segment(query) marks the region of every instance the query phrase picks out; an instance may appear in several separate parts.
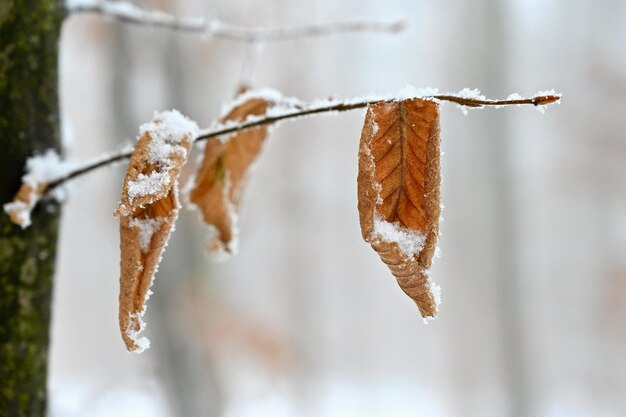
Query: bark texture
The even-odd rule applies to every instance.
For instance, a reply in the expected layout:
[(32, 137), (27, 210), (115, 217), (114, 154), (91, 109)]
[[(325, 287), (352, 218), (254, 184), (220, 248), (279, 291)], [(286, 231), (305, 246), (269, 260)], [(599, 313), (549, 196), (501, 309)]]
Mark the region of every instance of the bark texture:
[[(4, 213), (0, 214), (0, 416), (42, 416), (46, 414), (47, 370), (51, 300), (59, 214), (58, 206), (52, 203), (43, 203), (33, 212), (32, 225), (26, 231), (12, 224)], [(2, 170), (0, 185), (0, 202), (9, 202), (19, 188), (26, 158), (50, 148), (60, 150), (57, 62), (59, 37), (63, 14), (62, 6), (59, 0), (0, 0), (0, 166)]]

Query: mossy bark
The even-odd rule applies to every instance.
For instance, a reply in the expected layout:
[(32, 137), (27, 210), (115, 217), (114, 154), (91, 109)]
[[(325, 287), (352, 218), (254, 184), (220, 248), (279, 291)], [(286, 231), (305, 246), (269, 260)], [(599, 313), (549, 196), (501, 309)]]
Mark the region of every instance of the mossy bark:
[[(33, 212), (32, 224), (26, 231), (10, 223), (6, 215), (0, 212), (0, 416), (42, 416), (46, 415), (48, 345), (49, 341), (50, 311), (59, 214), (58, 206), (53, 203), (43, 203)], [(0, 183), (0, 202), (9, 202), (20, 186), (25, 160), (30, 156), (51, 148), (60, 150), (57, 62), (60, 31), (63, 15), (61, 0), (0, 0), (0, 165), (2, 172)]]

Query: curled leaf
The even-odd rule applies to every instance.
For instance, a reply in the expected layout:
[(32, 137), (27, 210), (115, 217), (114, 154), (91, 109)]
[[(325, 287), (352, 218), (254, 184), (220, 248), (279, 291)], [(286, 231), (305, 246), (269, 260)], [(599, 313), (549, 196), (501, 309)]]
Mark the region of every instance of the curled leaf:
[(178, 176), (182, 167), (185, 163), (192, 143), (198, 131), (196, 123), (188, 119), (176, 110), (172, 110), (157, 114), (151, 122), (141, 126), (140, 134), (131, 157), (125, 177), (121, 199), (114, 214), (118, 216), (131, 214), (134, 210), (145, 205), (167, 196)]
[(369, 106), (362, 131), (359, 152), (358, 195), (358, 207), (363, 238), (367, 241), (391, 270), (402, 290), (415, 301), (423, 317), (436, 317), (439, 300), (439, 288), (430, 280), (429, 273), (438, 238), (440, 210), (440, 148), (438, 103), (418, 98), (395, 102), (380, 102)]
[[(59, 154), (53, 149), (48, 149), (45, 153), (27, 158), (25, 166), (25, 173), (22, 177), (22, 183), (18, 191), (11, 202), (3, 205), (4, 212), (9, 215), (11, 221), (24, 229), (31, 225), (31, 213), (34, 208), (43, 197), (46, 192), (50, 183), (66, 174), (73, 167), (73, 163), (62, 160)], [(63, 198), (63, 192), (59, 192), (59, 187), (50, 195), (60, 202)]]
[(169, 111), (158, 114), (151, 123), (143, 125), (126, 173), (121, 199), (115, 213), (120, 219), (120, 242), (121, 254), (120, 271), (119, 323), (122, 336), (128, 350), (141, 352), (150, 346), (147, 338), (137, 336), (145, 328), (142, 319), (151, 284), (179, 211), (178, 190), (177, 179), (198, 130), (197, 125), (176, 111)]
[(12, 202), (3, 205), (3, 209), (9, 216), (11, 221), (15, 224), (23, 228), (27, 228), (31, 223), (31, 218), (30, 213), (41, 198), (47, 188), (47, 184), (43, 183), (35, 183), (23, 182)]
[(150, 346), (149, 340), (145, 337), (138, 336), (145, 326), (142, 320), (145, 310), (145, 304), (150, 294), (150, 289), (162, 255), (179, 212), (178, 193), (176, 184), (170, 190), (167, 196), (135, 211), (132, 216), (120, 216), (120, 247), (122, 255), (120, 266), (121, 271), (119, 305), (119, 323), (122, 336), (128, 350), (141, 352)]
[[(211, 140), (206, 144), (204, 156), (201, 166), (193, 182), (189, 195), (189, 200), (200, 212), (204, 222), (215, 231), (209, 246), (211, 252), (217, 254), (235, 254), (237, 250), (237, 234), (238, 210), (245, 183), (251, 167), (258, 157), (261, 151), (267, 136), (267, 127), (263, 126), (239, 132), (232, 136), (225, 142), (218, 140)], [(223, 123), (244, 121), (250, 116), (261, 116), (265, 114), (270, 104), (265, 98), (253, 96), (235, 107), (219, 121)]]

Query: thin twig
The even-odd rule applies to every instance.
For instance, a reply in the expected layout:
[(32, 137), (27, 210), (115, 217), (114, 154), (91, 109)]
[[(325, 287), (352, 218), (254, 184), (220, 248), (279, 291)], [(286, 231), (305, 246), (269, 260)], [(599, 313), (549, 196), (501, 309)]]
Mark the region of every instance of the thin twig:
[(402, 31), (406, 26), (406, 22), (402, 20), (386, 22), (359, 20), (321, 24), (313, 24), (289, 27), (265, 28), (257, 28), (243, 27), (225, 23), (215, 19), (208, 19), (201, 17), (176, 17), (163, 11), (142, 9), (128, 2), (113, 2), (105, 1), (100, 3), (79, 4), (68, 7), (68, 13), (96, 13), (125, 23), (163, 28), (185, 32), (200, 32), (209, 36), (248, 42), (277, 41), (283, 41), (329, 35), (340, 33), (363, 32), (377, 32), (396, 33)]
[[(320, 113), (340, 112), (363, 108), (376, 103), (399, 101), (397, 97), (391, 98), (366, 100), (350, 102), (331, 102), (327, 105), (299, 108), (275, 115), (267, 116), (227, 126), (219, 126), (211, 130), (204, 130), (193, 141), (197, 142), (227, 135), (264, 125), (270, 125), (284, 120), (297, 118)], [(561, 99), (561, 95), (543, 95), (530, 98), (520, 99), (494, 100), (463, 97), (452, 95), (434, 95), (427, 97), (421, 97), (451, 102), (461, 105), (475, 108), (487, 106), (530, 105), (543, 106), (557, 102)], [(91, 163), (75, 170), (56, 180), (49, 183), (48, 192), (65, 182), (86, 174), (94, 170), (131, 157), (132, 152), (123, 151), (108, 158)]]

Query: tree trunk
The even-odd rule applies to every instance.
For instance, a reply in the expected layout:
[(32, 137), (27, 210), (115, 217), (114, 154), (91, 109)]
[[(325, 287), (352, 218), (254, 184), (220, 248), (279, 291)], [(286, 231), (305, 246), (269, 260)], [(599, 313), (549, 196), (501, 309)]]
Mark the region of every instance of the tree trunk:
[[(34, 210), (32, 217), (32, 225), (25, 230), (12, 224), (4, 213), (0, 214), (0, 416), (45, 416), (47, 393), (46, 385), (52, 287), (59, 215), (59, 206), (48, 201)], [(2, 178), (0, 182), (0, 202), (9, 202), (19, 188), (26, 158), (52, 148), (60, 152), (59, 116), (57, 66), (58, 44), (63, 16), (61, 0), (0, 0), (0, 133)]]

